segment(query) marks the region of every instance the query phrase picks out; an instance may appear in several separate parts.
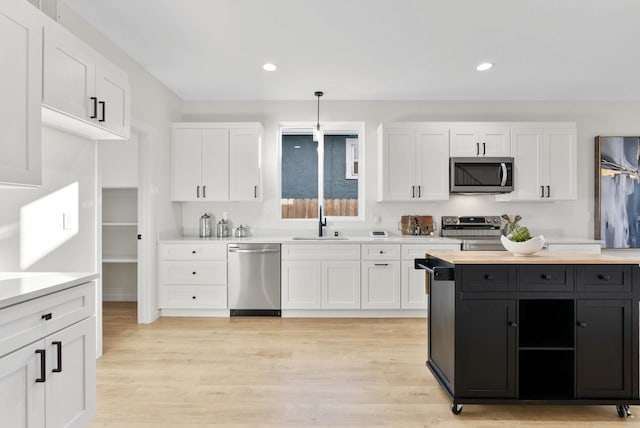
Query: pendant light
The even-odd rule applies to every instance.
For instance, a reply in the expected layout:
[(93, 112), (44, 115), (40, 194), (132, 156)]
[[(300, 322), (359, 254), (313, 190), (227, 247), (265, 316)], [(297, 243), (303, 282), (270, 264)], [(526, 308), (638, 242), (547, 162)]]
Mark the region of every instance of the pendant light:
[(316, 91), (313, 95), (317, 97), (317, 121), (316, 128), (313, 132), (313, 140), (314, 142), (318, 142), (320, 138), (320, 133), (319, 112), (319, 107), (320, 97), (324, 96), (322, 91)]

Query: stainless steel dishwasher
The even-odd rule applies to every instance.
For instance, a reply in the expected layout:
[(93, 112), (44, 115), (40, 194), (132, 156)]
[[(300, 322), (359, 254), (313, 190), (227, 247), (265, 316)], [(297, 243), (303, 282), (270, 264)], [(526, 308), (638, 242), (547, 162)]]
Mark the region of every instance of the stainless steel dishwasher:
[(231, 316), (281, 316), (280, 251), (280, 244), (228, 244), (228, 303)]

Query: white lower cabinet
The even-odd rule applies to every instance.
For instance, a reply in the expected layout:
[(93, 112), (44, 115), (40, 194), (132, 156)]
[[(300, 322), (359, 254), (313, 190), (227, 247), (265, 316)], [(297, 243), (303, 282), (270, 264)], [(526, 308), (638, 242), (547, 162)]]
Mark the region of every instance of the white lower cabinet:
[(158, 253), (159, 257), (158, 264), (159, 289), (158, 296), (158, 302), (160, 310), (187, 309), (227, 309), (227, 260), (226, 243), (206, 242), (208, 243), (159, 244)]
[[(82, 427), (95, 415), (96, 403), (96, 348), (95, 333), (96, 325), (95, 316), (92, 316), (23, 346), (17, 346), (17, 350), (0, 357), (0, 415), (2, 415), (1, 426), (22, 428), (65, 427)], [(11, 308), (25, 307), (28, 319), (32, 308), (43, 308), (37, 319), (42, 326), (38, 331), (47, 331), (46, 324), (57, 319), (66, 320), (70, 323), (86, 312), (81, 310), (66, 310), (54, 300), (47, 306), (48, 295), (38, 299), (14, 306), (0, 312), (0, 337), (7, 333), (13, 336), (16, 330), (9, 331), (3, 330), (3, 326), (23, 324), (25, 333), (21, 336), (33, 337), (34, 330), (28, 328), (25, 318), (13, 319), (18, 313)], [(92, 291), (77, 298), (81, 300), (95, 299)], [(15, 343), (13, 338), (21, 335), (15, 335), (4, 342)], [(61, 293), (52, 293), (51, 297)]]
[(362, 261), (362, 309), (400, 309), (400, 261)]
[(360, 309), (360, 244), (290, 245), (284, 244), (282, 248), (282, 276), (281, 280), (282, 290), (282, 309)]

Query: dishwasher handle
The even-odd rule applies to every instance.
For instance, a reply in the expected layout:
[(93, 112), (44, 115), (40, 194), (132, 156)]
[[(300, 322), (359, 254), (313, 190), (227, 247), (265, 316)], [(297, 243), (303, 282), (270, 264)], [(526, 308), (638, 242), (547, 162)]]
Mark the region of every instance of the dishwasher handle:
[(281, 251), (278, 249), (242, 249), (231, 247), (228, 250), (229, 253), (278, 253)]

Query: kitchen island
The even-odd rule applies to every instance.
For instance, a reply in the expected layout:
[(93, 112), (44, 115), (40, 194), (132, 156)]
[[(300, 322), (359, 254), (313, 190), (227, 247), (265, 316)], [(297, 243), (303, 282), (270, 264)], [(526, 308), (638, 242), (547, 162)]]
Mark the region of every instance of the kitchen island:
[(639, 404), (638, 306), (640, 293), (640, 269), (636, 260), (592, 254), (540, 252), (531, 256), (514, 256), (507, 252), (442, 251), (428, 253), (425, 259), (415, 259), (415, 268), (427, 269), (430, 292), (429, 306), (428, 367), (452, 400), (451, 410), (458, 415), (462, 410), (462, 404), (504, 404), (527, 403), (562, 404), (614, 404), (620, 417), (628, 417), (630, 404)]

